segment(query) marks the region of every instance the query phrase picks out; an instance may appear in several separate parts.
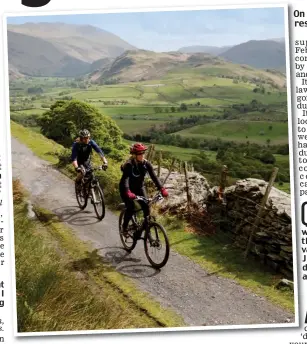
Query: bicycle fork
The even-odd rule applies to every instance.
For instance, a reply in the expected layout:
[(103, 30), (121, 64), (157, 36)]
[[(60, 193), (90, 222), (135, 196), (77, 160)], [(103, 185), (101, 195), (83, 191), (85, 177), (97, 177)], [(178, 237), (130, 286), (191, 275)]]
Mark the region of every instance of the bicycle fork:
[(93, 187), (92, 189), (91, 187), (91, 192), (92, 204), (98, 204), (101, 202), (98, 202), (96, 198), (96, 194)]

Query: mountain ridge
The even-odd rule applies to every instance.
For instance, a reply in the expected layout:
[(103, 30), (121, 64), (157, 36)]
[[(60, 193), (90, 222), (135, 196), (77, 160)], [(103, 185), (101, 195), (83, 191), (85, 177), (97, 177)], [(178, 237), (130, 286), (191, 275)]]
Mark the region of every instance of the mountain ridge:
[[(124, 80), (139, 79), (147, 79), (153, 77), (155, 72), (157, 76), (162, 76), (170, 70), (180, 65), (185, 61), (187, 68), (196, 68), (196, 61), (201, 65), (204, 61), (204, 56), (214, 64), (222, 64), (224, 60), (237, 64), (243, 64), (257, 68), (285, 70), (285, 55), (284, 38), (279, 38), (268, 40), (251, 40), (237, 45), (220, 47), (210, 46), (197, 46), (183, 47), (176, 51), (160, 53), (137, 48), (112, 33), (91, 25), (80, 25), (57, 22), (58, 23), (27, 23), (19, 25), (8, 24), (8, 37), (9, 71), (12, 78), (17, 78), (23, 75), (40, 76), (65, 76), (70, 77), (90, 75), (91, 80), (100, 82), (104, 79), (117, 78), (117, 74), (121, 74)], [(137, 61), (130, 57), (137, 56)], [(136, 77), (128, 74), (136, 73)], [(219, 61), (213, 58), (220, 57)], [(129, 57), (125, 53), (129, 51)], [(131, 71), (127, 71), (128, 65)]]
[[(61, 23), (27, 23), (20, 25), (8, 24), (8, 52), (10, 64), (10, 74), (14, 78), (21, 76), (15, 72), (27, 75), (38, 76), (77, 76), (85, 74), (91, 71), (91, 65), (99, 60), (114, 58), (120, 55), (127, 49), (138, 49), (117, 36), (102, 29), (89, 25), (77, 25)], [(25, 45), (23, 41), (28, 42)]]

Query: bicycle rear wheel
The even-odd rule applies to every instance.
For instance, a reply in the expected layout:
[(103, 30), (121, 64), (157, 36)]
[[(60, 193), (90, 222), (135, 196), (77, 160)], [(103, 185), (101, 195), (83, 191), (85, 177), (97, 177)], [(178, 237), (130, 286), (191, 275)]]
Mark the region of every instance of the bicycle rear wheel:
[(105, 205), (104, 196), (102, 191), (99, 185), (97, 185), (93, 187), (91, 191), (92, 195), (92, 199), (94, 208), (97, 218), (101, 221), (105, 216)]
[(129, 252), (130, 252), (135, 248), (137, 241), (135, 238), (134, 233), (135, 230), (131, 228), (134, 224), (133, 225), (133, 220), (131, 219), (128, 224), (127, 231), (126, 235), (124, 235), (122, 227), (125, 213), (125, 210), (122, 210), (121, 214), (120, 212), (119, 223), (119, 233), (121, 241), (125, 249)]
[(163, 267), (167, 262), (169, 257), (170, 247), (168, 238), (165, 230), (162, 225), (155, 222), (150, 222), (147, 230), (145, 231), (144, 244), (145, 253), (148, 260), (153, 267), (158, 269)]
[[(84, 210), (86, 208), (88, 199), (86, 191), (84, 189), (85, 188), (83, 184), (81, 183), (79, 184), (75, 182), (75, 191), (76, 199), (80, 209)], [(83, 188), (83, 191), (82, 189)]]

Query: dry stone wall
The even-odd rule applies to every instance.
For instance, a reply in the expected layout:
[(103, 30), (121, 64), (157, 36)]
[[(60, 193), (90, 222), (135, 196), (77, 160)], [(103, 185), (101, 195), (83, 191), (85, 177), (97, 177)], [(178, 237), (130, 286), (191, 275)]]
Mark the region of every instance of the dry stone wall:
[[(291, 211), (291, 200), (290, 195), (273, 187), (270, 193), (265, 209), (264, 214), (261, 218), (259, 224), (255, 227), (255, 222), (261, 201), (265, 193), (267, 183), (262, 180), (249, 178), (244, 180), (237, 181), (235, 185), (225, 188), (225, 198), (226, 202), (225, 209), (223, 213), (224, 221), (221, 222), (221, 229), (228, 232), (233, 238), (233, 243), (245, 250), (252, 229), (254, 228), (254, 234), (251, 247), (250, 252), (256, 256), (263, 262), (289, 278), (293, 278), (292, 232)], [(210, 209), (210, 205), (216, 204), (217, 189), (216, 187), (210, 190), (207, 200)]]
[[(196, 172), (188, 172), (190, 190), (192, 201), (198, 204), (202, 204), (206, 207), (209, 214), (213, 219), (217, 214), (219, 218), (218, 229), (225, 231), (231, 242), (235, 245), (245, 250), (251, 232), (253, 228), (255, 229), (250, 252), (262, 262), (288, 278), (293, 279), (292, 234), (291, 207), (291, 199), (290, 195), (273, 187), (270, 193), (263, 216), (260, 220), (258, 226), (254, 226), (258, 211), (267, 186), (267, 182), (257, 179), (250, 178), (237, 181), (236, 184), (226, 188), (224, 194), (225, 203), (224, 207), (218, 199), (217, 187), (210, 188), (209, 184), (206, 179), (200, 174)], [(185, 209), (187, 201), (185, 175), (177, 172), (172, 172), (166, 182), (165, 186), (168, 190), (170, 197), (162, 203), (164, 209), (168, 208), (180, 213), (181, 209)], [(161, 168), (160, 180), (163, 181), (168, 174), (168, 169)]]
[[(178, 172), (171, 172), (164, 186), (166, 187), (169, 193), (169, 197), (163, 203), (164, 208), (180, 209), (185, 207), (187, 202), (186, 186), (185, 175)], [(189, 188), (192, 200), (197, 203), (201, 203), (205, 199), (206, 199), (210, 190), (210, 186), (208, 182), (205, 177), (200, 174), (196, 172), (188, 172)], [(160, 175), (160, 180), (163, 182), (168, 175), (169, 171), (165, 168), (161, 168)], [(157, 170), (155, 167), (155, 173)]]

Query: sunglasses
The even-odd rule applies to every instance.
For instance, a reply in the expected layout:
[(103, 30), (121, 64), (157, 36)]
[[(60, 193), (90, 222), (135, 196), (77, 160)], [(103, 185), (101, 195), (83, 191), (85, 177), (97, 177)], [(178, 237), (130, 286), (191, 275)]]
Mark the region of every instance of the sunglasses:
[(145, 153), (145, 151), (143, 152), (136, 153), (136, 155), (144, 155)]

